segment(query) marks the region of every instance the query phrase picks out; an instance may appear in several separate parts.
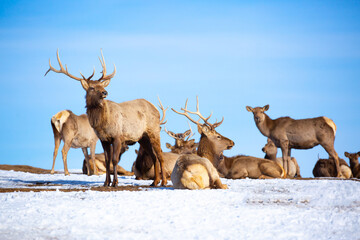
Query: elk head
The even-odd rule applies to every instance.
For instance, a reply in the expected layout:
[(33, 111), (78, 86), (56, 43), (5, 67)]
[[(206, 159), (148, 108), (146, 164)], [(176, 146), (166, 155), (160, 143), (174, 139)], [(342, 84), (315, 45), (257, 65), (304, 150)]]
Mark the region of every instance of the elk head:
[[(198, 128), (198, 132), (202, 135), (199, 144), (199, 148), (201, 148), (202, 143), (206, 142), (210, 143), (213, 152), (217, 154), (222, 154), (222, 150), (230, 149), (234, 146), (234, 142), (218, 133), (215, 129), (223, 123), (224, 118), (222, 118), (222, 121), (218, 122), (217, 121), (213, 124), (209, 123), (208, 121), (213, 114), (206, 118), (202, 116), (199, 110), (199, 102), (197, 96), (197, 108), (196, 112), (189, 111), (187, 108), (187, 99), (185, 104), (185, 108), (181, 108), (182, 112), (177, 111), (172, 108), (173, 111), (181, 115), (185, 116), (191, 121), (196, 124)], [(198, 121), (193, 120), (188, 113), (198, 115), (199, 119)], [(199, 123), (200, 119), (203, 120), (204, 123), (202, 124)], [(199, 149), (198, 152), (199, 154)]]
[(263, 107), (257, 107), (253, 108), (249, 106), (246, 106), (246, 110), (253, 113), (255, 122), (257, 124), (261, 123), (265, 121), (265, 113), (263, 113), (269, 109), (269, 105), (267, 105)]
[(82, 78), (73, 75), (69, 73), (66, 64), (64, 68), (60, 60), (58, 49), (57, 51), (57, 59), (60, 67), (60, 71), (56, 69), (51, 66), (50, 58), (49, 63), (50, 68), (45, 74), (45, 76), (48, 72), (53, 71), (57, 73), (62, 73), (75, 80), (80, 81), (82, 86), (86, 92), (86, 108), (92, 107), (101, 106), (103, 102), (104, 98), (106, 98), (108, 94), (105, 89), (109, 84), (111, 79), (115, 76), (116, 72), (116, 67), (114, 63), (114, 69), (113, 74), (107, 75), (106, 70), (106, 66), (102, 51), (101, 52), (101, 58), (99, 58), (103, 69), (101, 77), (97, 80), (91, 80), (95, 73), (95, 69), (90, 77), (86, 78), (80, 71)]
[(173, 147), (170, 143), (166, 143), (166, 147), (172, 151), (170, 152), (181, 154), (195, 153), (198, 144), (197, 143), (196, 144), (194, 139), (190, 140), (189, 140), (194, 134), (189, 124), (190, 129), (186, 131), (183, 133), (174, 133), (164, 128), (165, 132), (171, 137), (175, 139), (175, 144)]
[(277, 148), (272, 140), (268, 138), (267, 141), (267, 143), (262, 149), (263, 152), (269, 155), (273, 155), (275, 154), (276, 156), (277, 152)]
[(360, 155), (360, 152), (354, 153), (350, 153), (346, 152), (344, 153), (345, 157), (349, 158), (350, 164), (352, 166), (354, 166), (358, 164), (359, 163), (358, 159)]

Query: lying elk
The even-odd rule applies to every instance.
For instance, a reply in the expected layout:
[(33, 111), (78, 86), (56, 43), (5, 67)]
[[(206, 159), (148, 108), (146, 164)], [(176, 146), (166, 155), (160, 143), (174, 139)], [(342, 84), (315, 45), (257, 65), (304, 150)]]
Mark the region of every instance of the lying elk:
[[(219, 160), (223, 154), (223, 150), (230, 149), (235, 145), (233, 141), (219, 134), (215, 129), (217, 127), (221, 125), (224, 119), (220, 122), (216, 122), (212, 124), (208, 122), (211, 116), (206, 118), (202, 116), (199, 110), (199, 103), (197, 97), (197, 108), (196, 112), (187, 111), (187, 99), (185, 104), (185, 108), (180, 109), (184, 112), (179, 112), (173, 109), (172, 110), (178, 114), (186, 116), (189, 120), (197, 125), (198, 131), (201, 135), (198, 147), (197, 154), (187, 154), (180, 156), (176, 163), (172, 173), (171, 178), (174, 188), (179, 189), (195, 189), (214, 188), (227, 189), (226, 185), (222, 184), (218, 172), (214, 166)], [(188, 113), (196, 115), (201, 118), (197, 121), (193, 120)], [(203, 124), (198, 123), (200, 119), (203, 120)]]
[[(62, 150), (62, 155), (64, 166), (64, 174), (69, 175), (67, 164), (67, 154), (70, 148), (81, 148), (84, 154), (87, 166), (90, 170), (89, 158), (87, 149), (89, 146), (90, 150), (91, 161), (93, 164), (94, 173), (98, 175), (97, 169), (94, 162), (95, 156), (95, 149), (98, 138), (93, 129), (90, 125), (88, 118), (85, 114), (79, 116), (75, 115), (72, 111), (68, 110), (63, 110), (54, 115), (51, 119), (51, 125), (53, 130), (55, 145), (53, 156), (53, 163), (51, 171), (52, 175), (54, 172), (55, 162), (60, 144), (62, 139), (64, 143)], [(89, 169), (86, 174), (90, 175)]]
[[(191, 129), (182, 134), (181, 132), (176, 134), (170, 131), (167, 131), (165, 127), (165, 132), (167, 132), (171, 137), (175, 138), (175, 145), (173, 146), (167, 142), (168, 149), (170, 145), (171, 152), (164, 152), (162, 153), (164, 161), (164, 166), (166, 178), (169, 179), (173, 170), (176, 161), (180, 156), (182, 154), (190, 154), (196, 152), (197, 144), (192, 140), (188, 140), (191, 136), (192, 131)], [(154, 179), (154, 167), (153, 162), (148, 154), (140, 147), (138, 151), (136, 151), (137, 157), (133, 165), (132, 170), (135, 174), (137, 180), (143, 180)], [(186, 139), (184, 138), (189, 137)]]
[(289, 117), (283, 117), (272, 120), (265, 112), (269, 109), (269, 105), (265, 105), (267, 106), (254, 108), (246, 106), (247, 111), (252, 112), (253, 114), (256, 125), (260, 132), (265, 136), (269, 138), (275, 143), (276, 147), (280, 147), (282, 151), (282, 156), (284, 169), (288, 172), (289, 171), (288, 166), (289, 159), (291, 155), (291, 149), (310, 149), (320, 144), (334, 161), (336, 167), (337, 177), (342, 177), (339, 164), (339, 158), (334, 148), (334, 143), (336, 131), (336, 125), (332, 120), (326, 117), (321, 117), (295, 120)]
[(360, 152), (354, 153), (350, 153), (346, 152), (344, 153), (347, 158), (349, 158), (350, 162), (350, 167), (352, 171), (353, 177), (356, 178), (360, 178), (360, 166), (358, 158), (359, 158), (360, 154)]
[[(267, 140), (267, 144), (262, 148), (262, 150), (265, 154), (265, 159), (273, 160), (274, 161), (280, 165), (283, 166), (283, 163), (282, 158), (277, 158), (277, 148), (271, 139), (268, 138)], [(293, 157), (291, 157), (289, 162), (288, 165), (289, 171), (287, 172), (287, 176), (293, 178), (296, 176), (296, 177), (301, 178), (300, 172), (300, 168), (298, 164), (296, 159)]]
[[(100, 153), (102, 154), (95, 154), (95, 164), (99, 174), (105, 174), (106, 172), (105, 156), (104, 153)], [(117, 166), (117, 174), (120, 175), (131, 176), (135, 174), (132, 172), (127, 171), (123, 168), (121, 166)], [(83, 164), (82, 170), (85, 175), (87, 173), (89, 168), (88, 168), (86, 163), (86, 159), (84, 159)], [(110, 166), (111, 174), (115, 174), (114, 173), (112, 162), (110, 162)], [(94, 169), (92, 165), (90, 165), (90, 173), (94, 173)]]
[[(62, 73), (71, 78), (81, 82), (82, 87), (86, 92), (86, 112), (90, 123), (101, 142), (104, 150), (106, 162), (106, 179), (103, 186), (109, 186), (111, 182), (110, 173), (110, 162), (112, 162), (116, 172), (119, 160), (127, 145), (131, 145), (137, 142), (151, 155), (155, 166), (160, 164), (162, 175), (162, 180), (161, 185), (166, 185), (167, 181), (163, 170), (163, 159), (161, 154), (160, 133), (160, 114), (156, 107), (151, 103), (144, 99), (138, 99), (121, 103), (117, 103), (105, 99), (109, 93), (105, 89), (109, 84), (111, 79), (116, 75), (116, 68), (114, 64), (114, 70), (112, 74), (107, 75), (105, 60), (101, 51), (102, 59), (99, 58), (103, 69), (101, 77), (97, 80), (91, 80), (95, 73), (95, 69), (90, 77), (86, 78), (80, 73), (82, 78), (71, 75), (68, 71), (66, 66), (64, 68), (60, 60), (59, 54), (57, 50), (57, 59), (61, 70), (54, 69), (49, 61), (50, 68), (45, 75), (50, 71), (58, 73)], [(159, 168), (155, 168), (155, 178), (152, 184), (155, 187), (160, 181), (160, 177)], [(115, 174), (113, 179), (112, 186), (116, 187), (118, 183), (117, 175)]]
[(239, 179), (246, 178), (261, 179), (282, 178), (286, 178), (286, 173), (282, 166), (271, 160), (242, 155), (239, 155), (234, 157), (228, 157), (224, 156), (221, 160), (218, 166), (218, 171), (225, 177), (231, 179)]
[[(336, 168), (332, 159), (318, 159), (313, 169), (313, 173), (314, 177), (336, 177)], [(352, 172), (349, 166), (344, 159), (339, 158), (340, 169), (343, 176), (347, 179), (351, 178), (352, 176)]]

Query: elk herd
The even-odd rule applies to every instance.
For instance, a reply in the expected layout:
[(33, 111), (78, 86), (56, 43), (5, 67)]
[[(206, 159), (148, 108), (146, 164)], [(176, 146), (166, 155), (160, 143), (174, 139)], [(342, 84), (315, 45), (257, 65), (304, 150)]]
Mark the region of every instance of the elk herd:
[[(76, 77), (68, 72), (67, 66), (63, 67), (57, 50), (57, 58), (60, 70), (55, 69), (49, 60), (49, 69), (45, 75), (51, 71), (63, 74), (79, 82), (85, 91), (86, 113), (78, 116), (69, 110), (60, 111), (51, 118), (51, 124), (53, 131), (55, 144), (51, 174), (53, 173), (58, 150), (62, 139), (64, 143), (61, 151), (63, 160), (65, 175), (69, 175), (67, 164), (67, 154), (70, 148), (81, 148), (84, 154), (83, 173), (88, 175), (95, 174), (106, 174), (104, 185), (115, 187), (119, 184), (117, 175), (135, 175), (136, 179), (153, 179), (152, 186), (166, 186), (170, 178), (175, 189), (201, 189), (212, 188), (227, 189), (226, 185), (222, 183), (220, 178), (238, 179), (247, 178), (261, 179), (276, 178), (301, 178), (299, 165), (296, 159), (291, 156), (291, 149), (310, 149), (320, 144), (329, 155), (329, 159), (318, 159), (312, 174), (317, 177), (360, 178), (360, 166), (358, 160), (360, 153), (351, 153), (345, 152), (345, 156), (350, 159), (350, 166), (342, 159), (338, 155), (334, 148), (336, 125), (332, 120), (326, 117), (321, 117), (295, 120), (289, 117), (282, 117), (272, 120), (265, 112), (269, 110), (269, 105), (262, 107), (254, 107), (247, 106), (246, 110), (252, 113), (255, 123), (261, 134), (267, 137), (267, 144), (261, 149), (265, 154), (264, 158), (242, 155), (231, 157), (224, 156), (223, 151), (230, 149), (235, 145), (233, 141), (217, 132), (216, 128), (223, 123), (224, 117), (220, 122), (210, 123), (211, 114), (205, 118), (199, 111), (199, 101), (197, 97), (196, 111), (189, 111), (186, 100), (184, 108), (179, 111), (171, 108), (174, 113), (184, 116), (196, 125), (200, 138), (197, 144), (194, 139), (190, 139), (194, 134), (191, 128), (183, 133), (173, 133), (164, 127), (164, 131), (175, 140), (175, 144), (165, 143), (170, 152), (163, 152), (161, 148), (160, 132), (165, 122), (166, 112), (159, 98), (159, 107), (162, 113), (162, 118), (158, 109), (151, 103), (143, 98), (125, 102), (117, 103), (106, 99), (109, 93), (105, 90), (116, 73), (116, 66), (111, 74), (107, 74), (105, 61), (102, 53), (99, 59), (102, 67), (101, 77), (97, 80), (92, 80), (96, 70), (87, 78), (80, 72), (81, 77)], [(129, 147), (137, 142), (141, 146), (136, 150), (137, 156), (132, 167), (132, 172), (127, 171), (118, 165), (122, 155)], [(100, 154), (95, 154), (95, 147), (99, 139), (104, 151)], [(281, 148), (282, 158), (277, 158), (277, 148)], [(195, 121), (194, 117), (200, 118)]]

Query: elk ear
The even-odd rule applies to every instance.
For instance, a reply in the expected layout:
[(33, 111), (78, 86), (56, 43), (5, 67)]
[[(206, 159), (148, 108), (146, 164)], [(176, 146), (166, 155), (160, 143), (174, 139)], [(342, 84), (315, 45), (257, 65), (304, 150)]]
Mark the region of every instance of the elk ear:
[(109, 80), (105, 80), (101, 82), (101, 83), (104, 88), (108, 86), (109, 84), (111, 79), (107, 79)]
[(187, 130), (184, 134), (184, 138), (191, 134), (191, 130)]
[(191, 139), (193, 140), (189, 140), (189, 143), (194, 144), (195, 143), (195, 139)]
[(264, 111), (267, 111), (269, 109), (269, 105), (265, 105), (263, 108)]
[(88, 80), (83, 79), (85, 80), (81, 80), (81, 84), (85, 91), (87, 91), (89, 87), (89, 85), (87, 81)]
[(273, 141), (269, 138), (267, 138), (267, 143), (269, 143)]
[(173, 146), (169, 143), (166, 143), (166, 147), (169, 149), (172, 149)]
[(347, 152), (344, 153), (345, 157), (349, 157), (349, 153)]
[(246, 110), (249, 112), (253, 112), (254, 110), (252, 107), (248, 106), (246, 106)]
[(208, 135), (211, 131), (208, 126), (204, 125), (201, 127), (201, 131), (204, 135), (208, 136)]

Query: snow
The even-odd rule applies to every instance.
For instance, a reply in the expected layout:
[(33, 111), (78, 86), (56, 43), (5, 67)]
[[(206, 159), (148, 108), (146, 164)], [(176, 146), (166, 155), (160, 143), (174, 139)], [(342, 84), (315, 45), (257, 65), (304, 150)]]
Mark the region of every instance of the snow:
[[(260, 180), (235, 180), (221, 179), (229, 186), (228, 190), (175, 190), (169, 187), (145, 188), (140, 191), (125, 191), (101, 192), (89, 190), (74, 192), (51, 191), (45, 192), (22, 192), (0, 193), (0, 239), (166, 239), (311, 239), (360, 239), (360, 186), (358, 181), (329, 179), (323, 180), (292, 180), (288, 179)], [(37, 174), (9, 171), (0, 171), (0, 188), (41, 188), (64, 189), (79, 188), (88, 189), (92, 186), (102, 186), (105, 176), (88, 176), (80, 174), (80, 170), (72, 170), (70, 177), (59, 174)], [(150, 185), (151, 181), (138, 181), (131, 177), (119, 177), (119, 185)], [(37, 183), (49, 184), (49, 186), (41, 186)]]

